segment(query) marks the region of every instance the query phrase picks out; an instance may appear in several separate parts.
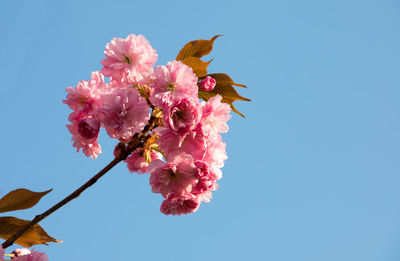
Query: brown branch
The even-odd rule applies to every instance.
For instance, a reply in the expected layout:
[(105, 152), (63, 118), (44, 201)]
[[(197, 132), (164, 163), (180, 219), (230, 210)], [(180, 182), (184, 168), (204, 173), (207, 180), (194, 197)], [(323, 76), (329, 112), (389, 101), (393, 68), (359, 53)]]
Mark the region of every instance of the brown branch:
[(80, 196), (81, 193), (94, 184), (104, 175), (116, 165), (123, 160), (125, 160), (129, 155), (131, 153), (138, 148), (142, 147), (147, 138), (145, 134), (147, 133), (155, 127), (156, 127), (156, 118), (152, 117), (142, 132), (135, 134), (131, 141), (130, 141), (128, 145), (122, 142), (117, 145), (121, 149), (119, 154), (105, 167), (89, 180), (84, 184), (58, 203), (43, 213), (37, 216), (28, 224), (17, 232), (3, 243), (1, 244), (4, 249), (10, 246), (21, 236), (28, 230), (32, 227), (57, 210), (72, 200)]

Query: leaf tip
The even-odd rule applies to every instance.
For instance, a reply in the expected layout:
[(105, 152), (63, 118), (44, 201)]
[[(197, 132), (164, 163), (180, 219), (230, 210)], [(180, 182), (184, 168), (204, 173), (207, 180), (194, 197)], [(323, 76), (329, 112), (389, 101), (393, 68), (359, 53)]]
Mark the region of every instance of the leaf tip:
[(225, 36), (221, 34), (217, 35), (216, 35), (209, 40), (215, 41), (214, 40), (222, 36)]

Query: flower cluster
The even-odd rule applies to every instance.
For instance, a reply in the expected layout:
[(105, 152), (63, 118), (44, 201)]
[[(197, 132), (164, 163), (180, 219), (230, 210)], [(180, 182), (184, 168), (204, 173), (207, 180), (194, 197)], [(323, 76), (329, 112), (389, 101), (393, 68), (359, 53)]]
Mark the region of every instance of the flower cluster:
[[(209, 202), (213, 192), (218, 186), (216, 182), (223, 176), (221, 170), (227, 157), (225, 150), (226, 145), (223, 141), (220, 134), (228, 131), (227, 121), (230, 117), (231, 106), (221, 102), (222, 96), (216, 95), (201, 103), (197, 91), (212, 91), (216, 83), (215, 79), (208, 76), (199, 81), (192, 68), (179, 61), (170, 61), (164, 66), (154, 68), (157, 58), (157, 54), (148, 41), (141, 35), (136, 36), (132, 34), (125, 38), (114, 38), (106, 47), (104, 53), (106, 58), (101, 61), (103, 67), (100, 72), (93, 72), (90, 81), (80, 81), (76, 87), (67, 87), (68, 96), (64, 101), (73, 111), (68, 118), (70, 122), (67, 126), (72, 135), (73, 146), (88, 156), (95, 158), (102, 152), (98, 140), (100, 127), (104, 128), (109, 136), (118, 140), (123, 144), (129, 144), (138, 132), (142, 138), (138, 146), (132, 149), (126, 161), (128, 169), (132, 172), (150, 174), (150, 184), (153, 192), (161, 194), (164, 198), (161, 207), (161, 213), (176, 215), (191, 213), (197, 210), (201, 202)], [(117, 156), (122, 152), (118, 145), (113, 153)], [(109, 76), (109, 81), (103, 78)]]

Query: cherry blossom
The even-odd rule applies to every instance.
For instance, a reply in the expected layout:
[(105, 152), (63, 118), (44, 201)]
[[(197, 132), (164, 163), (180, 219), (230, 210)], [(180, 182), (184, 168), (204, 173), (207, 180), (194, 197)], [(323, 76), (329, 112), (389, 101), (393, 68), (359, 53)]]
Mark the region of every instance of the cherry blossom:
[(98, 142), (101, 126), (109, 136), (119, 141), (114, 151), (114, 156), (125, 161), (130, 172), (150, 173), (150, 184), (152, 192), (161, 194), (164, 199), (161, 206), (161, 213), (175, 215), (192, 213), (198, 209), (201, 202), (210, 202), (213, 193), (218, 187), (217, 181), (222, 177), (222, 168), (227, 157), (226, 146), (220, 134), (229, 131), (227, 122), (230, 118), (231, 109), (229, 104), (223, 103), (223, 97), (217, 94), (200, 103), (198, 89), (204, 92), (215, 90), (216, 80), (208, 75), (199, 82), (192, 68), (179, 61), (174, 60), (154, 68), (157, 57), (157, 53), (143, 36), (132, 34), (125, 38), (115, 38), (107, 44), (104, 53), (106, 57), (100, 62), (103, 66), (100, 72), (92, 72), (91, 79), (78, 82), (77, 87), (66, 87), (67, 97), (63, 102), (73, 110), (68, 118), (71, 123), (66, 125), (72, 136), (73, 146), (89, 157), (96, 158), (102, 152)]
[(150, 83), (150, 87), (154, 90), (150, 98), (151, 103), (155, 106), (162, 106), (163, 101), (169, 98), (180, 97), (197, 97), (198, 93), (197, 78), (192, 69), (188, 66), (184, 64), (180, 61), (169, 61), (166, 66), (157, 66), (154, 73), (154, 80)]
[(99, 116), (102, 125), (110, 136), (117, 139), (128, 140), (136, 133), (141, 132), (149, 119), (149, 108), (146, 101), (135, 88), (121, 88), (119, 89), (114, 89), (110, 92), (102, 96), (103, 105), (99, 112)]
[(101, 71), (106, 76), (111, 77), (112, 80), (118, 81), (130, 84), (144, 84), (148, 82), (153, 72), (153, 67), (158, 57), (155, 48), (154, 50), (146, 38), (142, 35), (137, 35), (131, 34), (126, 38), (114, 38), (111, 42), (107, 44), (104, 53), (107, 57), (100, 62), (104, 66)]
[(198, 209), (200, 203), (198, 198), (195, 196), (189, 193), (181, 194), (174, 194), (176, 193), (169, 195), (168, 198), (163, 201), (160, 210), (163, 213), (167, 215), (175, 215), (188, 214), (194, 212)]

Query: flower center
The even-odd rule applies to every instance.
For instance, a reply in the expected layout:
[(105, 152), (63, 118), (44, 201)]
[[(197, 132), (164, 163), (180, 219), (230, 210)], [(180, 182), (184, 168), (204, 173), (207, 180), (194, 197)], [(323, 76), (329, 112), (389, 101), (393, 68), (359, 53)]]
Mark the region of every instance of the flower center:
[(167, 88), (168, 91), (172, 91), (175, 90), (175, 84), (173, 82), (169, 82), (171, 83), (168, 83)]
[(182, 111), (178, 111), (174, 112), (174, 119), (178, 120), (182, 120), (184, 117), (184, 112)]
[(92, 120), (90, 119), (86, 119), (84, 120), (80, 120), (78, 123), (78, 131), (80, 135), (84, 138), (89, 139), (91, 139), (96, 138), (99, 132), (99, 126), (98, 121), (97, 123), (95, 119), (92, 123)]
[(129, 57), (122, 53), (122, 54), (124, 57), (124, 58), (123, 62), (125, 62), (129, 64), (131, 63), (131, 59)]
[(169, 174), (171, 178), (175, 178), (176, 176), (173, 170), (169, 169), (168, 171), (168, 175)]

